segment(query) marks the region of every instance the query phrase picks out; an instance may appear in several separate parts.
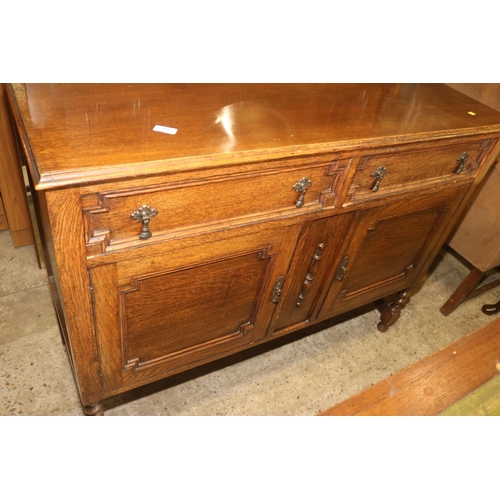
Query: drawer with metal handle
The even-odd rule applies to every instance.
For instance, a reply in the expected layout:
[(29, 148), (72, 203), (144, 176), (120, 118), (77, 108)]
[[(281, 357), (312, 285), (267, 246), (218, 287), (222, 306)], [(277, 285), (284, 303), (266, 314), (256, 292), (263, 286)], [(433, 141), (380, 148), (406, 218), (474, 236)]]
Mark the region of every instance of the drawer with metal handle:
[(148, 187), (108, 191), (83, 195), (82, 200), (87, 237), (87, 256), (95, 255), (118, 248), (121, 244), (133, 242), (140, 244), (147, 243), (157, 238), (190, 236), (226, 227), (229, 220), (232, 226), (257, 222), (275, 217), (294, 216), (332, 206), (351, 160), (338, 160), (324, 159), (301, 166), (283, 168), (277, 161), (276, 167), (264, 169), (258, 176), (246, 173), (177, 182)]
[(408, 190), (412, 185), (421, 186), (426, 183), (451, 182), (464, 178), (473, 177), (488, 150), (494, 145), (491, 139), (482, 141), (468, 142), (446, 146), (439, 146), (423, 149), (413, 150), (409, 148), (383, 153), (375, 153), (361, 157), (347, 196), (345, 204), (360, 202), (379, 197)]

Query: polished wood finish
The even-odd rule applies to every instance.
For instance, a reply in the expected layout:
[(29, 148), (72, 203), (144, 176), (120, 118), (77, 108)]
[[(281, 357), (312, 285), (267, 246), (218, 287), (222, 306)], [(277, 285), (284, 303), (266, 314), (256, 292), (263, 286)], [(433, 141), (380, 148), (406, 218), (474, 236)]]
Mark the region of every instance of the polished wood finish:
[[(49, 276), (63, 336), (68, 349), (85, 412), (95, 413), (105, 398), (242, 350), (383, 298), (381, 330), (397, 321), (414, 285), (420, 281), (500, 148), (500, 114), (442, 85), (28, 85), (9, 86), (9, 95), (34, 185)], [(153, 131), (155, 125), (178, 128), (174, 135)]]
[(430, 416), (439, 414), (483, 385), (499, 374), (500, 344), (500, 318), (453, 343), (435, 353), (329, 409), (319, 415), (325, 416)]
[[(5, 219), (0, 228), (7, 229), (4, 222), (7, 222), (11, 235), (14, 248), (34, 243), (34, 239), (26, 191), (18, 149), (15, 128), (13, 124), (7, 97), (5, 84), (0, 84), (0, 191)], [(0, 224), (2, 224), (2, 214), (0, 214)]]
[[(442, 85), (290, 84), (175, 84), (162, 85), (76, 84), (17, 84), (12, 87), (22, 116), (23, 135), (30, 136), (30, 153), (36, 152), (36, 162), (31, 162), (35, 182), (41, 188), (65, 185), (79, 185), (113, 179), (137, 178), (189, 169), (198, 170), (216, 166), (233, 164), (237, 161), (258, 161), (343, 150), (351, 150), (360, 146), (393, 144), (397, 141), (449, 137), (479, 128), (493, 131), (498, 124), (498, 114), (487, 107), (466, 97), (457, 97), (457, 92)], [(178, 128), (174, 136), (151, 131), (156, 124)]]

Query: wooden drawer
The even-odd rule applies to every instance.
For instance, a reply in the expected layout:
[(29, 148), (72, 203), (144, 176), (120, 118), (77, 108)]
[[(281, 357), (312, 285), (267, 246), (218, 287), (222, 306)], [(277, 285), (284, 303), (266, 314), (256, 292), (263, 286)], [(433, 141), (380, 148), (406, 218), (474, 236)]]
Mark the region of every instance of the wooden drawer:
[[(170, 183), (156, 186), (105, 191), (82, 197), (87, 236), (87, 255), (94, 255), (110, 250), (117, 249), (119, 245), (134, 243), (140, 244), (157, 238), (189, 236), (225, 227), (268, 220), (274, 217), (296, 215), (333, 205), (339, 184), (351, 160), (334, 160), (328, 159), (311, 165), (268, 169), (256, 175), (255, 172)], [(139, 220), (135, 220), (130, 216), (145, 204), (157, 213), (151, 217), (148, 227), (151, 234), (146, 233), (141, 236), (143, 225)]]
[(467, 142), (441, 147), (399, 150), (386, 153), (372, 154), (361, 157), (358, 167), (347, 196), (346, 204), (364, 201), (368, 199), (409, 190), (412, 186), (423, 185), (430, 183), (452, 181), (474, 176), (486, 153), (492, 146), (493, 140), (483, 140), (481, 141)]

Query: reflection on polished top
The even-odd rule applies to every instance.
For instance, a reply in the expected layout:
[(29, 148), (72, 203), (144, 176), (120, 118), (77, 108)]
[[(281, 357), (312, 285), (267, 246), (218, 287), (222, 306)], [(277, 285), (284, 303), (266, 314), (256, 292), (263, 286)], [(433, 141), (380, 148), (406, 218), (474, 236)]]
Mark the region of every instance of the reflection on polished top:
[[(10, 88), (10, 96), (16, 116), (29, 139), (33, 175), (39, 189), (60, 185), (64, 185), (216, 165), (235, 164), (245, 151), (245, 162), (267, 159), (369, 145), (388, 144), (390, 140), (412, 134), (462, 135), (469, 129), (498, 130), (499, 114), (444, 85), (432, 84), (13, 84)], [(167, 133), (153, 130), (156, 125), (167, 128)]]

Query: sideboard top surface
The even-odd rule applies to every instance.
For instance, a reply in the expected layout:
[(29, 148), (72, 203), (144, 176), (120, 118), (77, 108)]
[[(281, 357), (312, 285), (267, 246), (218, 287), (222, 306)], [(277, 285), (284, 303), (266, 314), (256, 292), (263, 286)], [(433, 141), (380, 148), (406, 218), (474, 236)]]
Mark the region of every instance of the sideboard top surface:
[[(244, 161), (255, 161), (365, 146), (376, 146), (409, 140), (462, 136), (471, 133), (500, 131), (500, 114), (443, 84), (13, 84), (9, 86), (11, 103), (30, 157), (30, 166), (37, 189), (43, 189), (183, 170), (228, 165)], [(153, 130), (156, 125), (167, 127), (167, 133)]]

